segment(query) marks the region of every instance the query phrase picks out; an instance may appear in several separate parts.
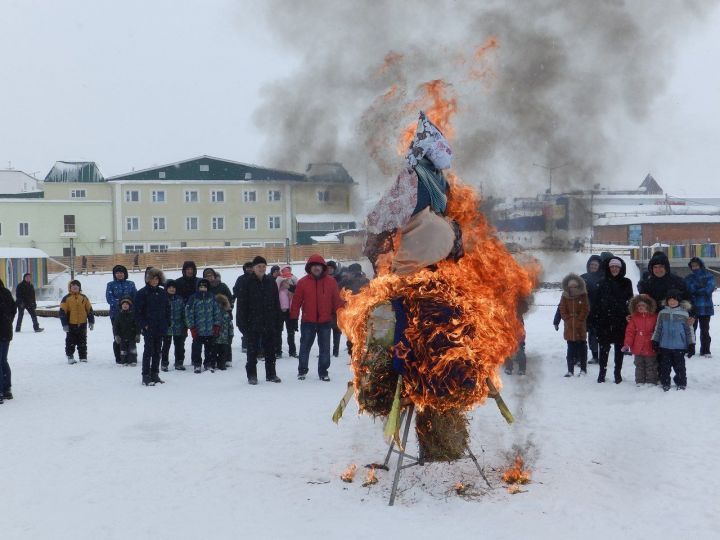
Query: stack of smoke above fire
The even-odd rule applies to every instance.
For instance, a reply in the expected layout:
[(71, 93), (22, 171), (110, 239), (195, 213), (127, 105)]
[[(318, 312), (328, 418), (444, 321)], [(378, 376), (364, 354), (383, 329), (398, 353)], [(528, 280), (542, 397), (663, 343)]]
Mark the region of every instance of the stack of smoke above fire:
[(718, 4), (716, 0), (701, 2), (683, 1), (661, 6), (649, 0), (631, 2), (567, 2), (556, 0), (529, 2), (416, 1), (411, 3), (384, 1), (362, 4), (320, 0), (291, 4), (278, 0), (265, 2), (269, 23), (291, 54), (302, 54), (301, 69), (269, 87), (255, 118), (267, 138), (267, 158), (279, 166), (294, 168), (312, 160), (342, 161), (358, 181), (368, 183), (365, 196), (374, 196), (394, 173), (399, 160), (394, 148), (415, 113), (407, 108), (423, 96), (423, 84), (440, 79), (457, 100), (456, 170), (464, 180), (492, 194), (505, 195), (520, 187), (536, 192), (547, 188), (547, 173), (531, 164), (571, 163), (555, 174), (553, 182), (557, 189), (592, 187), (625, 146), (619, 135), (625, 123), (643, 121), (672, 74), (674, 46)]

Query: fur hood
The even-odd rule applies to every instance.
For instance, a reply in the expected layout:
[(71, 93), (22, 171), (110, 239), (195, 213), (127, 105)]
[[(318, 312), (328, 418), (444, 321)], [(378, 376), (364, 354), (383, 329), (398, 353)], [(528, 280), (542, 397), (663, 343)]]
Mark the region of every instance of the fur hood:
[(574, 273), (571, 273), (563, 278), (562, 283), (563, 296), (567, 297), (571, 297), (569, 293), (568, 285), (570, 281), (574, 280), (578, 282), (579, 286), (579, 294), (575, 296), (578, 296), (583, 294), (587, 294), (587, 291), (585, 281), (578, 275)]
[(217, 294), (216, 299), (221, 308), (225, 311), (229, 311), (231, 308), (229, 300), (225, 295), (221, 294)]
[(157, 277), (159, 278), (159, 284), (162, 285), (165, 281), (164, 274), (161, 270), (157, 268), (151, 267), (146, 271), (145, 276), (145, 280), (148, 284), (152, 278)]
[(657, 304), (655, 300), (650, 296), (646, 294), (640, 294), (635, 296), (629, 301), (628, 308), (630, 313), (633, 314), (637, 312), (637, 305), (640, 303), (645, 303), (648, 307), (648, 311), (651, 313), (655, 313), (657, 309)]
[[(684, 310), (689, 312), (692, 308), (692, 304), (688, 301), (686, 300), (682, 300), (677, 307), (684, 309)], [(670, 307), (666, 305), (666, 301), (664, 298), (661, 302), (661, 306), (664, 308), (669, 309), (678, 309), (676, 308), (670, 308)]]

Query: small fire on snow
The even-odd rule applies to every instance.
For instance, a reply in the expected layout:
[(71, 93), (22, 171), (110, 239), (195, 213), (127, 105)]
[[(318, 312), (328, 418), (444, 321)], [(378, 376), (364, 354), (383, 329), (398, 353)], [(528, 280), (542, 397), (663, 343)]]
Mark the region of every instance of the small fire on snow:
[(347, 483), (352, 483), (357, 469), (357, 467), (355, 464), (351, 464), (341, 475), (341, 480)]
[(362, 487), (368, 487), (377, 483), (378, 479), (375, 472), (375, 467), (370, 467), (368, 470), (365, 481), (362, 485)]
[(530, 482), (530, 471), (526, 469), (522, 456), (518, 454), (515, 458), (513, 466), (507, 469), (502, 475), (502, 479), (508, 486), (508, 491), (512, 494), (520, 493), (523, 492), (519, 486), (527, 484)]
[(465, 495), (467, 492), (470, 486), (462, 482), (458, 482), (455, 486), (454, 488), (455, 492), (459, 495)]

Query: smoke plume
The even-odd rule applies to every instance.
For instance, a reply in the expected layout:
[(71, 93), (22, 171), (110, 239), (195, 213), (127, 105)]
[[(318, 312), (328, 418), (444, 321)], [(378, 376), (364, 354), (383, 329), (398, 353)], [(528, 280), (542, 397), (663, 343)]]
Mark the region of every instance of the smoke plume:
[(591, 0), (466, 1), (434, 0), (355, 2), (308, 0), (301, 2), (265, 1), (268, 24), (290, 55), (301, 55), (300, 69), (266, 88), (264, 102), (256, 112), (256, 122), (266, 138), (267, 161), (286, 168), (300, 169), (312, 161), (341, 161), (359, 182), (367, 182), (366, 195), (373, 198), (402, 165), (397, 146), (404, 129), (416, 120), (420, 84), (442, 78), (448, 96), (457, 99), (457, 112), (454, 118), (454, 168), (465, 181), (482, 187), (485, 194), (505, 195), (534, 192), (547, 186), (548, 172), (532, 164), (554, 167), (568, 164), (553, 172), (553, 189), (587, 188), (612, 169), (614, 158), (623, 148), (623, 126), (646, 119), (655, 98), (662, 94), (671, 74), (675, 45), (718, 4), (716, 0), (682, 0), (660, 3), (649, 0)]

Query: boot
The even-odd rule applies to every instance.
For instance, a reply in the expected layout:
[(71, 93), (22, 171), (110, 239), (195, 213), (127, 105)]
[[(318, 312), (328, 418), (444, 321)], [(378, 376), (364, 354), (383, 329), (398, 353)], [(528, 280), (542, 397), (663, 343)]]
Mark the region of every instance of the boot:
[(142, 385), (147, 386), (154, 386), (155, 384), (156, 383), (152, 382), (150, 376), (146, 375), (143, 375), (142, 378)]
[(184, 365), (182, 364), (176, 364), (175, 366), (175, 370), (185, 371), (186, 369)]
[(10, 389), (8, 389), (0, 395), (4, 400), (11, 400), (13, 399), (13, 395)]
[(35, 327), (37, 328), (34, 328), (34, 332), (39, 333), (44, 331), (44, 328), (39, 327)]
[(158, 384), (164, 384), (164, 381), (161, 379), (160, 378), (158, 373), (152, 373), (151, 376), (151, 382)]
[(606, 368), (602, 367), (601, 367), (599, 371), (599, 373), (597, 381), (599, 383), (603, 383), (605, 382), (606, 372)]
[(70, 364), (71, 365), (76, 363), (76, 361), (73, 356), (69, 355), (67, 357), (68, 364)]
[(269, 382), (276, 383), (280, 383), (282, 382), (280, 378), (276, 375), (272, 375), (274, 376), (266, 376), (266, 381)]

